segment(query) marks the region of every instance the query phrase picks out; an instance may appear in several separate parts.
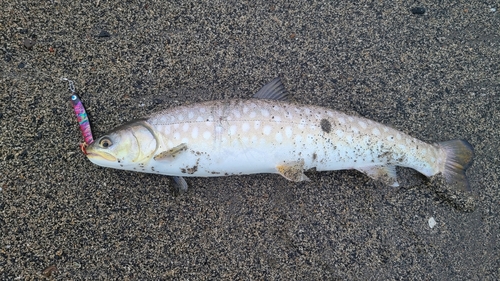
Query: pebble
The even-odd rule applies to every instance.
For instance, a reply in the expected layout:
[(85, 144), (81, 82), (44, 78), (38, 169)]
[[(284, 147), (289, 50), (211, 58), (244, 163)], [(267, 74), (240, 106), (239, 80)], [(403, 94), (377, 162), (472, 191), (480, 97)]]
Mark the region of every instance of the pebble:
[(23, 44), (25, 48), (26, 47), (28, 49), (32, 49), (32, 48), (36, 43), (36, 41), (31, 39), (26, 38), (26, 39), (23, 40)]
[(428, 221), (428, 224), (431, 229), (436, 225), (436, 222), (434, 218), (432, 217), (430, 217)]
[(425, 14), (426, 10), (425, 8), (421, 7), (415, 7), (411, 9), (411, 12), (414, 14), (420, 15)]
[(110, 33), (104, 30), (103, 30), (96, 36), (99, 38), (109, 37), (111, 36)]

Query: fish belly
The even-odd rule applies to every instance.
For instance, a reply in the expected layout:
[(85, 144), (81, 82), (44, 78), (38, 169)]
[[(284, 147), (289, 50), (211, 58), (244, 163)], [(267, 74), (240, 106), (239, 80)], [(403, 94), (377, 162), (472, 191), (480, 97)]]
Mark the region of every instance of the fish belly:
[[(373, 167), (402, 166), (413, 168), (428, 176), (435, 174), (442, 168), (442, 152), (437, 146), (426, 143), (391, 128), (365, 118), (350, 116), (338, 111), (316, 106), (299, 105), (287, 102), (267, 100), (241, 100), (214, 101), (179, 107), (160, 112), (150, 117), (147, 122), (156, 130), (160, 144), (157, 152), (174, 151), (174, 155), (158, 160), (152, 159), (146, 164), (154, 173), (184, 176), (215, 176), (263, 173), (281, 173), (280, 167), (294, 165), (306, 170), (312, 168), (319, 171), (328, 170), (355, 169), (368, 173)], [(176, 147), (182, 148), (177, 151)]]

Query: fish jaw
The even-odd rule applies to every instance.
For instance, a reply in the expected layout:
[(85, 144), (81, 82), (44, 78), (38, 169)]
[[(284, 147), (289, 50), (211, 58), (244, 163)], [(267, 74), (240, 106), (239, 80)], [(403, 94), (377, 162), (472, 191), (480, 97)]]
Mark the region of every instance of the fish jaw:
[(108, 153), (101, 151), (91, 151), (87, 150), (87, 158), (92, 162), (95, 164), (103, 166), (99, 163), (106, 161), (107, 162), (117, 162), (118, 158)]

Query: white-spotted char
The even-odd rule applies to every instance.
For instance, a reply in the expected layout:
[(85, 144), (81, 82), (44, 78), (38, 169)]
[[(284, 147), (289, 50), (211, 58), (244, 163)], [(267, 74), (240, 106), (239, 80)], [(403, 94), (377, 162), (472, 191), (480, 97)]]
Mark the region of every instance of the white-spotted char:
[(471, 164), (473, 154), (472, 147), (464, 139), (432, 144), (426, 143), (399, 131), (366, 118), (351, 116), (341, 112), (318, 106), (302, 105), (286, 101), (286, 91), (278, 78), (263, 87), (252, 99), (243, 99), (211, 101), (176, 107), (153, 114), (148, 117), (133, 121), (119, 127), (99, 139), (87, 148), (88, 158), (97, 165), (120, 169), (175, 176), (188, 176), (207, 177), (264, 173), (277, 173), (292, 181), (307, 180), (304, 171), (315, 167), (317, 171), (355, 169), (393, 186), (398, 186), (395, 166), (410, 167), (427, 176), (443, 173), (448, 183), (461, 189), (469, 188), (464, 170)]

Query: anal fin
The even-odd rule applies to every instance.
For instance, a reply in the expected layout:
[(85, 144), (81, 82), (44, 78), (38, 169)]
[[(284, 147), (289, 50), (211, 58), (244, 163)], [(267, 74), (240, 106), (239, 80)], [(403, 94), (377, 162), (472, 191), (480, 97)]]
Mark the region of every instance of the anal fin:
[(182, 152), (186, 150), (187, 150), (187, 144), (185, 143), (183, 143), (179, 145), (168, 150), (161, 152), (153, 157), (153, 159), (157, 161), (162, 160), (164, 160), (170, 158), (174, 158)]
[(291, 181), (297, 182), (302, 181), (309, 181), (309, 179), (304, 173), (304, 160), (302, 159), (298, 161), (287, 162), (283, 164), (277, 165), (276, 168), (279, 174), (280, 174), (287, 179)]
[(365, 174), (371, 178), (382, 182), (387, 185), (394, 187), (398, 187), (399, 185), (397, 179), (396, 166), (372, 166), (360, 168), (355, 169)]

